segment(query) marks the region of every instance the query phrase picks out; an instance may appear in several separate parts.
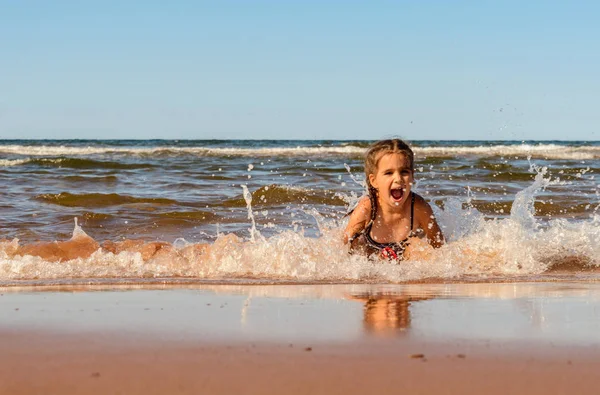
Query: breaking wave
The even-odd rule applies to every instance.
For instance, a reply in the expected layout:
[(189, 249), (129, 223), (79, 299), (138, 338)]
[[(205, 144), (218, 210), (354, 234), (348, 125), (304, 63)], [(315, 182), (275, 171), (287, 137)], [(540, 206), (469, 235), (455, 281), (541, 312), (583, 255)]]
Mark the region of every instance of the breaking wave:
[[(137, 147), (111, 146), (25, 145), (0, 145), (0, 153), (25, 156), (52, 156), (64, 157), (98, 155), (115, 154), (146, 157), (179, 156), (183, 155), (198, 156), (215, 156), (268, 157), (279, 156), (302, 157), (317, 157), (321, 155), (332, 156), (359, 157), (363, 155), (366, 149), (367, 143), (357, 143), (347, 144), (339, 143), (335, 145), (300, 145), (293, 147), (235, 147), (179, 146)], [(446, 145), (419, 147), (418, 142), (413, 146), (416, 156), (425, 157), (486, 156), (491, 157), (516, 156), (524, 158), (529, 156), (535, 158), (584, 160), (600, 158), (600, 147), (595, 145), (528, 144), (470, 145)], [(0, 166), (14, 166), (24, 164), (32, 160), (19, 158), (0, 161)], [(73, 166), (86, 166), (85, 162), (74, 162)], [(62, 158), (68, 163), (69, 158)], [(56, 159), (47, 159), (51, 161)]]
[[(545, 169), (538, 169), (533, 184), (516, 194), (507, 219), (486, 220), (481, 212), (467, 202), (457, 198), (447, 199), (442, 210), (435, 207), (437, 217), (447, 238), (447, 244), (436, 250), (417, 242), (411, 246), (410, 259), (398, 264), (386, 261), (374, 261), (362, 256), (350, 255), (341, 238), (344, 222), (324, 218), (315, 211), (311, 211), (320, 233), (318, 237), (306, 237), (302, 231), (285, 230), (267, 239), (255, 227), (252, 205), (263, 191), (252, 194), (244, 188), (244, 200), (247, 206), (250, 226), (248, 236), (243, 238), (230, 234), (220, 234), (212, 243), (191, 243), (182, 239), (167, 243), (130, 240), (100, 243), (90, 237), (76, 224), (71, 240), (60, 242), (20, 245), (18, 239), (0, 241), (0, 284), (9, 285), (27, 281), (67, 281), (71, 279), (116, 279), (174, 279), (181, 278), (229, 282), (259, 280), (273, 282), (390, 282), (425, 281), (429, 279), (456, 280), (470, 279), (508, 281), (520, 278), (566, 272), (576, 276), (583, 271), (600, 272), (600, 216), (596, 211), (585, 220), (571, 221), (561, 218), (543, 223), (535, 217), (535, 195), (553, 184)], [(186, 218), (186, 214), (164, 214), (176, 218)]]

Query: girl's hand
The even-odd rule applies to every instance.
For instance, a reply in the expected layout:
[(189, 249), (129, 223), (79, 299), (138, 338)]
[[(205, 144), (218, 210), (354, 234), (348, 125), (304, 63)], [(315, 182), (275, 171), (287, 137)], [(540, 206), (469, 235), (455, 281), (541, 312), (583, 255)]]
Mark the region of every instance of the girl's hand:
[(404, 253), (405, 259), (410, 260), (430, 260), (434, 252), (434, 247), (429, 244), (425, 239), (421, 239), (416, 237), (411, 238), (407, 247)]

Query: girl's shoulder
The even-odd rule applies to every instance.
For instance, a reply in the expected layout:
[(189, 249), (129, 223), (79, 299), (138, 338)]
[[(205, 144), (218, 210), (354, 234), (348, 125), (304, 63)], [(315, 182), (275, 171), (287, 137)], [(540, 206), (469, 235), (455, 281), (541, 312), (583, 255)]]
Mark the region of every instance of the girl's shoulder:
[(344, 243), (346, 243), (350, 240), (354, 238), (357, 234), (364, 230), (371, 217), (371, 200), (367, 197), (362, 197), (359, 201), (353, 210), (348, 213), (349, 218), (344, 235)]
[(428, 206), (429, 204), (422, 196), (414, 192), (413, 193), (415, 203), (415, 207), (417, 205), (426, 205)]
[(426, 216), (428, 219), (432, 214), (433, 216), (433, 210), (432, 210), (430, 205), (421, 195), (414, 193), (413, 192), (414, 200), (414, 212), (416, 217), (421, 217)]
[(432, 209), (429, 203), (424, 198), (419, 195), (415, 194), (414, 215), (415, 227), (420, 228), (424, 233), (424, 235), (427, 239), (429, 244), (436, 248), (440, 247), (444, 242), (443, 234), (436, 220)]
[(355, 207), (348, 213), (348, 215), (357, 217), (361, 217), (366, 216), (370, 218), (371, 211), (372, 207), (371, 199), (367, 196), (362, 196), (359, 200)]

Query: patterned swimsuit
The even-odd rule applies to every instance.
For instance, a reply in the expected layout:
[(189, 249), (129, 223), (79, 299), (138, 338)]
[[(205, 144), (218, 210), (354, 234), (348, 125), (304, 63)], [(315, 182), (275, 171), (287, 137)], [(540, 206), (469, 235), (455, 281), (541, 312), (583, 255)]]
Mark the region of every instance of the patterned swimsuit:
[(371, 231), (376, 215), (377, 207), (375, 199), (371, 198), (371, 205), (373, 208), (370, 221), (363, 231), (355, 235), (350, 242), (350, 248), (352, 253), (356, 252), (360, 252), (370, 257), (374, 255), (389, 259), (402, 260), (404, 259), (403, 254), (409, 243), (409, 238), (413, 236), (414, 208), (415, 194), (411, 192), (410, 234), (405, 239), (399, 242), (387, 243), (380, 243), (374, 240), (371, 235)]

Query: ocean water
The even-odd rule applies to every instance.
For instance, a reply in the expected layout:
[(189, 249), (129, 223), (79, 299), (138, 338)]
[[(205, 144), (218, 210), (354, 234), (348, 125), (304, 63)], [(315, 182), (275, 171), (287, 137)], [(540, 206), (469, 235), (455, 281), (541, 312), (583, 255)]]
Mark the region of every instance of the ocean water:
[[(287, 141), (241, 140), (228, 141), (124, 140), (1, 140), (0, 145), (0, 285), (74, 283), (220, 282), (237, 283), (381, 283), (470, 281), (474, 282), (600, 280), (600, 141), (414, 141), (416, 191), (430, 202), (447, 239), (446, 246), (401, 263), (371, 261), (350, 254), (341, 239), (348, 211), (365, 192), (362, 159), (369, 141)], [(100, 247), (95, 252), (72, 259), (48, 259), (25, 253), (23, 247), (90, 236)], [(106, 244), (133, 240), (139, 244), (160, 241), (168, 243), (158, 254), (144, 254), (140, 248), (110, 249)]]
[(537, 282), (518, 284), (507, 283), (445, 284), (384, 284), (238, 285), (193, 284), (189, 285), (123, 285), (28, 287), (1, 287), (0, 330), (15, 333), (41, 328), (50, 333), (65, 333), (70, 336), (97, 332), (117, 343), (120, 336), (129, 335), (138, 341), (147, 336), (164, 342), (171, 338), (231, 344), (241, 340), (289, 343), (303, 342), (332, 344), (349, 343), (377, 338), (419, 340), (449, 344), (470, 340), (500, 346), (506, 351), (508, 341), (517, 343), (516, 350), (523, 352), (523, 339), (529, 347), (538, 345), (549, 351), (561, 345), (587, 347), (588, 352), (600, 346), (600, 288), (597, 283), (578, 282), (560, 283)]

